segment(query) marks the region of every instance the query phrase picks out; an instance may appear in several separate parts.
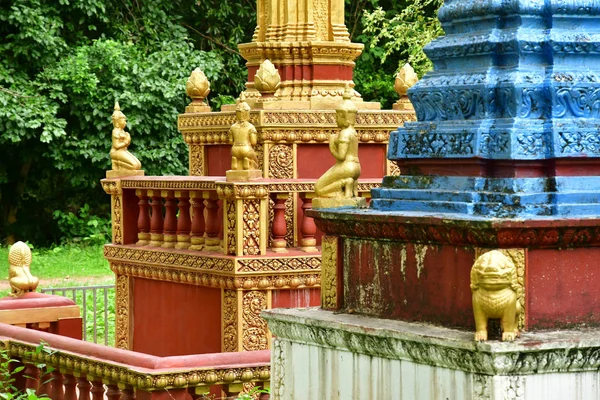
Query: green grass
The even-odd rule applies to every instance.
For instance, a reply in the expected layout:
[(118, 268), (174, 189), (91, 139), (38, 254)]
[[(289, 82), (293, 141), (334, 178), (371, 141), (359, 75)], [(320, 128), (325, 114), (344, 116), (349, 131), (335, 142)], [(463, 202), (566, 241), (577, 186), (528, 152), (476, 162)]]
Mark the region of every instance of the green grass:
[[(112, 275), (109, 265), (103, 255), (103, 245), (85, 246), (66, 245), (47, 249), (32, 249), (32, 262), (30, 268), (33, 275), (41, 279), (56, 279), (68, 277), (89, 277), (108, 276)], [(0, 260), (8, 266), (8, 247), (0, 248)], [(8, 267), (4, 270), (8, 271)]]
[[(85, 246), (67, 245), (50, 249), (32, 249), (32, 262), (30, 267), (32, 274), (41, 280), (38, 291), (43, 288), (106, 285), (114, 285), (114, 276), (107, 261), (103, 258), (103, 245)], [(86, 293), (85, 308), (83, 302), (83, 295), (81, 291), (76, 292), (75, 301), (86, 315), (86, 329), (88, 342), (93, 340), (93, 321), (97, 320), (98, 324), (96, 332), (99, 339), (97, 343), (104, 344), (104, 330), (108, 329), (108, 345), (114, 345), (115, 327), (115, 294), (114, 289), (110, 289), (107, 296), (108, 314), (107, 323), (105, 324), (103, 312), (98, 312), (95, 319), (93, 312), (94, 299), (91, 290)], [(8, 248), (0, 248), (0, 268), (5, 265), (4, 271), (8, 275)], [(96, 299), (97, 310), (104, 310), (104, 294), (100, 291)], [(10, 293), (10, 289), (0, 290), (0, 297), (5, 297)], [(73, 293), (68, 291), (63, 296), (73, 299)], [(8, 285), (8, 279), (6, 275), (4, 280)]]

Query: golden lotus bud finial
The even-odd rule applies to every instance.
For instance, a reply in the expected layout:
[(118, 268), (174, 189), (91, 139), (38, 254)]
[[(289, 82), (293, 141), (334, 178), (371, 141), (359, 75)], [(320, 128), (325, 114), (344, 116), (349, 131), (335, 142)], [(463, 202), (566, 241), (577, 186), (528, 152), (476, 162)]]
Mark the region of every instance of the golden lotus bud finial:
[(418, 77), (413, 68), (410, 64), (406, 63), (400, 70), (397, 74), (395, 79), (395, 83), (394, 87), (396, 92), (402, 97), (406, 96), (408, 89), (418, 82)]
[(204, 100), (210, 92), (210, 83), (204, 73), (200, 68), (196, 68), (191, 74), (186, 83), (186, 94), (195, 101), (199, 102), (205, 105)]
[(255, 87), (261, 94), (266, 95), (272, 95), (279, 88), (281, 80), (278, 70), (275, 67), (270, 60), (266, 59), (261, 64), (254, 78)]
[(192, 102), (186, 107), (186, 113), (197, 112), (210, 112), (211, 110), (207, 103), (205, 101), (210, 92), (210, 83), (204, 73), (200, 68), (196, 68), (191, 74), (186, 83), (186, 95), (191, 98)]
[(26, 292), (35, 291), (39, 283), (39, 279), (31, 274), (30, 270), (30, 266), (32, 259), (31, 249), (24, 243), (20, 241), (12, 245), (9, 251), (8, 259), (9, 261), (9, 281), (11, 289), (11, 296), (16, 297), (20, 296)]

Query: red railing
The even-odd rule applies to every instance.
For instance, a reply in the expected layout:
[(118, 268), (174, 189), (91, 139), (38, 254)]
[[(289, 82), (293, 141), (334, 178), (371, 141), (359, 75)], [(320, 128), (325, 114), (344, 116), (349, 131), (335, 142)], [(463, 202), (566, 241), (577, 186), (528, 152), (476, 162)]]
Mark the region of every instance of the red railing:
[[(0, 324), (0, 345), (6, 356), (16, 361), (10, 363), (10, 368), (14, 373), (14, 386), (20, 391), (31, 389), (54, 400), (89, 400), (168, 399), (173, 400), (202, 399), (204, 393), (217, 393), (221, 391), (227, 396), (236, 395), (254, 384), (265, 388), (270, 380), (269, 350), (260, 351), (160, 357), (98, 345), (66, 337), (4, 324)], [(21, 364), (25, 369), (16, 370)], [(38, 347), (43, 342), (43, 348)]]

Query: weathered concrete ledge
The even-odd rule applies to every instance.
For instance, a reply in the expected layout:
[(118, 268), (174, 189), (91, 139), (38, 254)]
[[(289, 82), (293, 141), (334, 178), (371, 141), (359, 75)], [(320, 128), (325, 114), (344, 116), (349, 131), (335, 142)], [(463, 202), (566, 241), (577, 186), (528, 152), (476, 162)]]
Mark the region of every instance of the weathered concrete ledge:
[(478, 343), (473, 340), (473, 333), (429, 325), (330, 312), (315, 308), (299, 309), (276, 309), (265, 311), (261, 314), (268, 322), (271, 331), (275, 337), (291, 341), (345, 350), (370, 356), (404, 360), (481, 374), (498, 375), (531, 374), (556, 372), (597, 371), (600, 367), (600, 329), (525, 333), (514, 342), (491, 341)]
[(537, 333), (525, 333), (514, 343), (493, 342), (475, 343), (472, 333), (421, 324), (379, 319), (357, 315), (339, 314), (318, 309), (275, 309), (263, 312), (274, 337), (271, 361), (272, 372), (271, 391), (273, 400), (307, 398), (321, 399), (434, 400), (564, 400), (600, 400), (599, 374), (600, 360), (600, 330), (561, 331)]

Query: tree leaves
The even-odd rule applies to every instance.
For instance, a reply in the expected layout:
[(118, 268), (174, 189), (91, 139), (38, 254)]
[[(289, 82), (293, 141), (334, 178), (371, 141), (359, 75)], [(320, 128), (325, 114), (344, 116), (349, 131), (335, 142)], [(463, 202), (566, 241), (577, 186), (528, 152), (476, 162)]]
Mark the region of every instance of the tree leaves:
[[(185, 83), (193, 68), (201, 67), (216, 88), (226, 88), (231, 77), (224, 73), (223, 50), (198, 50), (193, 44), (187, 29), (179, 24), (185, 17), (181, 7), (193, 5), (192, 1), (66, 0), (58, 2), (38, 0), (17, 0), (0, 7), (0, 75), (0, 199), (0, 239), (13, 234), (27, 240), (44, 243), (65, 235), (57, 231), (52, 215), (53, 211), (76, 212), (85, 204), (90, 204), (90, 214), (108, 215), (109, 200), (100, 194), (99, 181), (110, 167), (111, 117), (115, 100), (119, 100), (127, 117), (132, 139), (130, 150), (139, 157), (148, 175), (187, 174), (187, 147), (177, 129), (177, 116), (189, 101), (185, 95)], [(237, 93), (237, 88), (233, 87), (221, 94)]]

